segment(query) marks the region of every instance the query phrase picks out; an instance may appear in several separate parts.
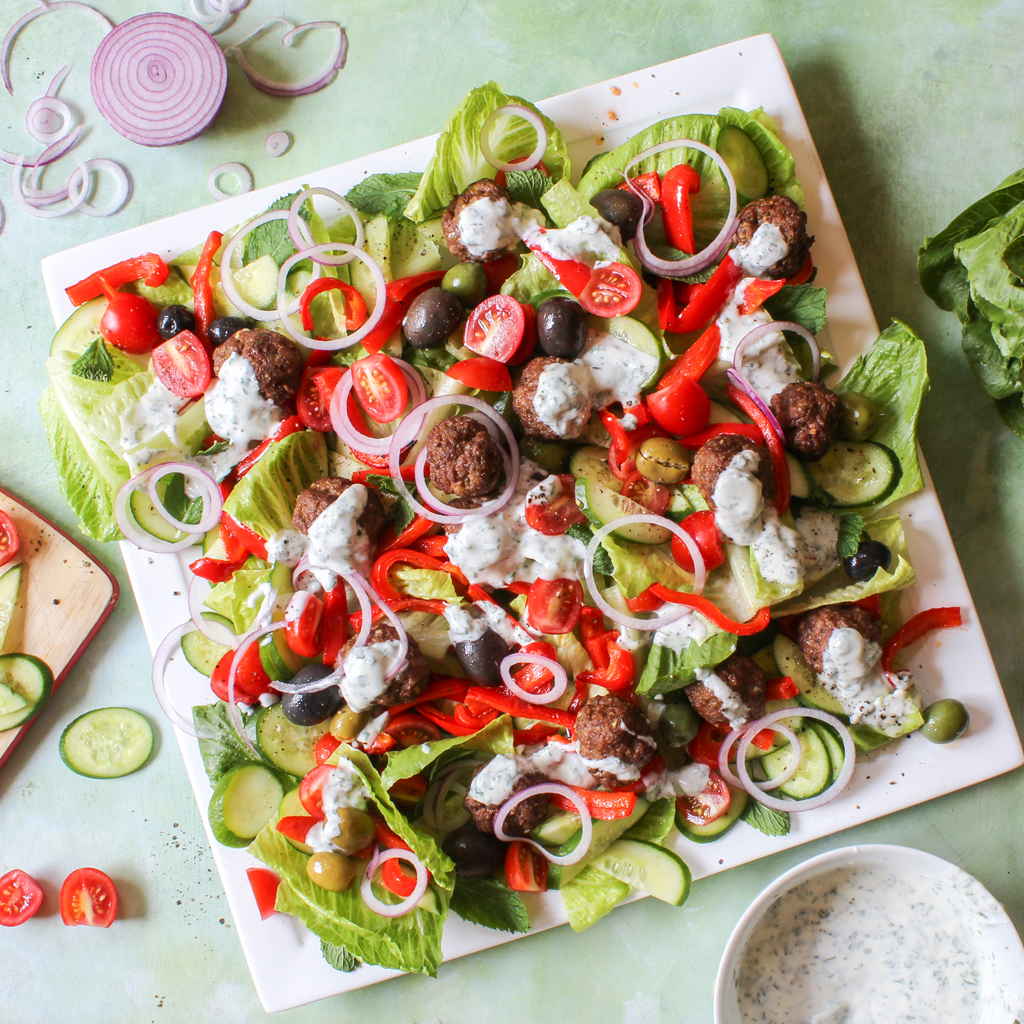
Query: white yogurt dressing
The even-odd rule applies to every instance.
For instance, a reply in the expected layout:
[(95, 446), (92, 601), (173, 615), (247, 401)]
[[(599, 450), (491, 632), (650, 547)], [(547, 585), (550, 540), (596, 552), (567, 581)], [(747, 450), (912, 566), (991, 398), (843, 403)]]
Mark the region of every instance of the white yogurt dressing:
[(586, 789), (596, 788), (596, 782), (578, 752), (577, 743), (568, 744), (556, 742), (549, 742), (529, 755), (527, 759), (532, 769), (540, 772), (550, 779)]
[(763, 527), (761, 533), (756, 537), (751, 546), (758, 569), (766, 581), (788, 587), (797, 585), (805, 576), (804, 552), (799, 533), (794, 529), (782, 523), (774, 509), (766, 508), (762, 515)]
[(337, 852), (332, 840), (340, 835), (341, 829), (338, 811), (343, 808), (353, 808), (365, 810), (369, 794), (360, 776), (347, 760), (341, 759), (336, 767), (328, 775), (322, 787), (322, 801), (325, 818), (310, 829), (305, 841), (316, 853)]
[(495, 200), (484, 196), (462, 208), (458, 221), (459, 238), (471, 256), (482, 257), (493, 250), (512, 250), (519, 238), (537, 229), (537, 218), (544, 219), (541, 213), (519, 203), (510, 204), (503, 198)]
[(741, 545), (751, 545), (762, 530), (761, 513), (764, 507), (762, 482), (753, 474), (761, 458), (758, 453), (748, 448), (737, 453), (718, 477), (712, 496), (716, 507), (715, 520), (720, 531), (732, 542)]
[(499, 755), (489, 760), (473, 779), (468, 790), (468, 795), (481, 803), (489, 805), (502, 805), (512, 796), (515, 785), (524, 772), (530, 769), (529, 762), (517, 756)]
[(308, 528), (308, 548), (311, 570), (327, 591), (331, 589), (335, 580), (326, 574), (347, 574), (356, 571), (366, 574), (369, 569), (370, 555), (369, 538), (357, 521), (367, 505), (368, 491), (364, 484), (352, 484), (317, 517)]
[(695, 762), (671, 771), (665, 770), (646, 791), (646, 798), (652, 801), (664, 798), (675, 799), (682, 796), (694, 797), (700, 794), (706, 787), (710, 777), (711, 767)]
[(468, 608), (453, 604), (446, 604), (443, 615), (448, 623), (449, 640), (452, 645), (478, 640), (486, 633), (488, 628), (487, 621), (481, 616), (474, 616)]
[(826, 575), (839, 564), (837, 549), (840, 519), (836, 515), (806, 506), (795, 520), (797, 530), (803, 548), (805, 571), (805, 582), (809, 584), (817, 581)]
[(539, 420), (562, 438), (574, 438), (579, 436), (592, 412), (591, 391), (592, 383), (588, 367), (573, 363), (561, 362), (546, 365), (539, 375), (533, 401), (533, 406)]
[(524, 242), (532, 248), (539, 248), (556, 260), (573, 260), (593, 266), (616, 262), (620, 259), (621, 238), (618, 228), (603, 219), (583, 215), (562, 229), (547, 229), (541, 227), (535, 222), (520, 234)]
[(176, 429), (179, 410), (191, 400), (172, 393), (159, 379), (155, 379), (135, 404), (122, 412), (119, 419), (121, 433), (119, 439), (120, 446), (126, 453), (162, 434), (166, 434), (172, 444), (177, 445), (178, 441)]
[(266, 542), (268, 561), (287, 565), (294, 568), (305, 554), (308, 546), (306, 537), (297, 531), (291, 529), (276, 532)]
[(591, 381), (590, 392), (592, 407), (599, 408), (618, 402), (626, 406), (636, 405), (639, 401), (642, 387), (657, 370), (658, 360), (654, 355), (644, 352), (620, 338), (610, 334), (590, 329), (584, 349), (575, 362), (577, 366), (584, 365), (589, 372)]
[(786, 257), (789, 252), (789, 248), (779, 228), (774, 224), (765, 222), (759, 225), (747, 245), (738, 245), (732, 249), (730, 254), (732, 261), (746, 273), (754, 277), (763, 277), (765, 271)]
[(711, 626), (708, 620), (695, 611), (688, 611), (679, 618), (654, 632), (653, 639), (654, 645), (670, 649), (677, 653), (684, 649), (692, 641), (702, 644), (711, 633)]
[(340, 684), (341, 691), (347, 705), (355, 712), (366, 710), (374, 700), (383, 694), (388, 684), (385, 678), (387, 670), (397, 655), (400, 644), (396, 639), (353, 648), (345, 657), (341, 667), (343, 673)]
[(702, 684), (717, 697), (721, 705), (721, 712), (732, 726), (742, 726), (750, 717), (750, 710), (739, 694), (730, 687), (727, 682), (715, 673), (713, 669), (703, 668), (695, 669), (696, 681)]

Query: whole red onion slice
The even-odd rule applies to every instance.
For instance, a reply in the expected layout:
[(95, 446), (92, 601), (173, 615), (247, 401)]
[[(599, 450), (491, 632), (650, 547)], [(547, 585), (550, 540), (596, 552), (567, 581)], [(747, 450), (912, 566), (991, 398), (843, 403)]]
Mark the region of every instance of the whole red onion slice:
[[(193, 575), (189, 583), (188, 592), (188, 605), (192, 624), (203, 636), (217, 644), (235, 649), (242, 639), (220, 622), (206, 619), (203, 615), (203, 598), (212, 588), (208, 581)], [(206, 584), (207, 590), (201, 594), (203, 584)]]
[[(718, 260), (727, 248), (735, 232), (737, 224), (737, 191), (731, 171), (725, 161), (714, 149), (698, 141), (685, 139), (667, 141), (643, 151), (627, 164), (624, 173), (632, 191), (640, 197), (643, 204), (644, 212), (634, 238), (634, 249), (640, 261), (648, 270), (665, 277), (679, 278), (698, 272)], [(696, 150), (708, 156), (719, 168), (729, 189), (730, 200), (727, 218), (715, 239), (701, 252), (680, 260), (670, 261), (655, 256), (648, 247), (644, 234), (644, 226), (653, 208), (652, 202), (632, 184), (629, 173), (634, 166), (647, 158), (669, 150), (687, 148)]]
[(114, 513), (115, 519), (125, 538), (143, 550), (158, 553), (172, 553), (183, 550), (198, 543), (196, 536), (188, 535), (180, 541), (172, 542), (163, 541), (139, 527), (129, 507), (130, 495), (136, 490), (149, 484), (150, 470), (128, 480), (118, 491), (114, 503)]
[[(380, 916), (388, 918), (396, 918), (413, 911), (425, 894), (429, 878), (427, 870), (418, 857), (411, 850), (397, 849), (389, 849), (382, 852), (377, 852), (368, 864), (360, 885), (360, 893), (368, 908)], [(396, 904), (383, 903), (372, 891), (372, 882), (374, 875), (381, 864), (390, 859), (401, 859), (411, 864), (416, 869), (417, 879), (413, 892), (407, 898)]]
[(76, 156), (79, 166), (81, 185), (74, 197), (69, 197), (70, 201), (68, 206), (58, 210), (44, 210), (33, 204), (23, 193), (22, 186), (23, 160), (19, 155), (12, 172), (12, 193), (17, 204), (24, 210), (37, 218), (50, 219), (60, 217), (72, 212), (81, 207), (89, 190), (90, 179), (88, 170), (81, 158)]
[(734, 355), (734, 368), (739, 372), (741, 371), (742, 355), (746, 348), (755, 341), (767, 334), (788, 331), (797, 334), (807, 342), (811, 353), (812, 361), (812, 367), (811, 380), (817, 382), (821, 367), (820, 349), (814, 335), (800, 324), (789, 321), (773, 321), (755, 327), (743, 337), (737, 346)]
[[(564, 694), (568, 684), (567, 672), (558, 662), (542, 655), (523, 652), (517, 652), (506, 656), (501, 662), (499, 668), (501, 677), (506, 687), (522, 699), (530, 703), (541, 705), (550, 704)], [(530, 692), (518, 685), (511, 673), (511, 665), (523, 663), (540, 665), (551, 672), (554, 677), (550, 689), (543, 692)]]
[[(313, 187), (302, 190), (295, 198), (289, 208), (288, 219), (289, 233), (293, 244), (300, 250), (308, 243), (303, 242), (298, 223), (300, 218), (299, 211), (306, 200), (315, 195), (323, 196), (331, 199), (339, 205), (345, 214), (352, 219), (356, 233), (353, 245), (358, 249), (363, 249), (365, 244), (365, 235), (362, 220), (359, 214), (345, 198), (332, 190), (324, 187)], [(310, 255), (311, 260), (315, 263), (337, 266), (347, 265), (356, 257), (350, 256), (342, 263), (334, 263), (317, 255)]]
[(29, 107), (26, 116), (26, 128), (35, 140), (45, 145), (50, 145), (66, 137), (73, 127), (73, 119), (70, 109), (65, 102), (49, 95), (35, 100)]
[(190, 620), (174, 628), (166, 635), (159, 645), (155, 654), (152, 669), (152, 682), (155, 695), (161, 708), (168, 719), (178, 729), (195, 738), (196, 734), (192, 721), (184, 718), (174, 707), (169, 698), (166, 687), (166, 672), (168, 664), (176, 651), (180, 649), (181, 640), (185, 634), (192, 631), (193, 625)]
[[(576, 863), (584, 857), (589, 849), (593, 834), (592, 818), (588, 809), (582, 798), (567, 785), (556, 783), (542, 783), (525, 788), (516, 793), (502, 805), (494, 821), (494, 835), (504, 842), (523, 841), (534, 847), (552, 863), (565, 866)], [(541, 844), (529, 838), (509, 835), (504, 832), (503, 826), (512, 810), (523, 801), (540, 794), (550, 794), (561, 795), (573, 803), (581, 817), (581, 837), (575, 849), (563, 856), (556, 855)]]
[(770, 427), (780, 441), (785, 441), (781, 425), (767, 403), (759, 396), (745, 376), (731, 366), (726, 372), (727, 379), (736, 387), (743, 392), (756, 404), (767, 421)]
[[(541, 118), (533, 111), (521, 104), (507, 104), (493, 111), (486, 119), (481, 128), (479, 139), (479, 147), (482, 154), (489, 164), (497, 170), (508, 172), (526, 170), (536, 167), (541, 161), (546, 151), (548, 139), (546, 129)], [(509, 163), (496, 158), (493, 153), (489, 140), (490, 129), (498, 118), (503, 116), (518, 116), (531, 124), (537, 132), (537, 143), (532, 153), (524, 160), (514, 163)]]
[[(220, 201), (253, 191), (253, 177), (251, 171), (244, 164), (237, 162), (226, 162), (217, 165), (210, 171), (207, 182), (208, 191), (216, 201)], [(232, 193), (226, 192), (219, 188), (217, 182), (222, 175), (231, 175), (236, 179), (238, 186), (237, 191)]]
[[(147, 491), (157, 513), (169, 524), (182, 532), (195, 535), (208, 532), (220, 521), (223, 500), (219, 486), (213, 476), (190, 463), (161, 463), (148, 474)], [(170, 514), (161, 502), (157, 489), (159, 481), (165, 476), (179, 473), (196, 484), (200, 490), (203, 503), (203, 514), (199, 523), (194, 525), (183, 523)]]
[(72, 172), (67, 186), (69, 190), (76, 187), (78, 176), (83, 173), (83, 166), (86, 173), (96, 170), (106, 170), (114, 177), (116, 184), (116, 194), (105, 207), (97, 207), (85, 201), (78, 208), (81, 213), (93, 217), (106, 217), (118, 212), (127, 200), (131, 190), (129, 179), (123, 167), (113, 160), (102, 158), (93, 158), (86, 161)]
[(765, 727), (781, 735), (790, 742), (793, 755), (782, 774), (770, 782), (755, 783), (763, 792), (777, 788), (787, 782), (796, 774), (802, 760), (802, 747), (793, 731), (786, 726), (775, 724), (766, 724), (761, 719), (732, 730), (720, 748), (718, 762), (719, 773), (731, 786), (742, 787), (743, 783), (732, 771), (729, 765), (729, 754), (738, 739), (749, 732), (753, 738)]
[(124, 137), (142, 146), (159, 147), (177, 144), (196, 137), (209, 126), (221, 107), (227, 84), (226, 60), (217, 43), (205, 29), (180, 15), (156, 12), (134, 16), (106, 35), (93, 57), (91, 72), (92, 96), (102, 116)]

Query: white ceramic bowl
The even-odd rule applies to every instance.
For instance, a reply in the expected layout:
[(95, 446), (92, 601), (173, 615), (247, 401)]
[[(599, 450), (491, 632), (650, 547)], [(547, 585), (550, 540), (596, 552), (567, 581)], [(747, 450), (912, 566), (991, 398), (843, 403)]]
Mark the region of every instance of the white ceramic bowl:
[(740, 1024), (741, 1018), (736, 996), (737, 978), (745, 945), (765, 912), (777, 898), (816, 875), (846, 865), (876, 865), (900, 867), (949, 885), (951, 893), (970, 882), (980, 910), (984, 911), (985, 927), (979, 930), (984, 947), (991, 956), (989, 968), (997, 995), (974, 1024), (1013, 1024), (1015, 1018), (1024, 1021), (1024, 948), (1012, 923), (1002, 907), (980, 884), (960, 868), (936, 856), (913, 848), (890, 845), (849, 846), (808, 859), (780, 876), (760, 893), (737, 924), (726, 946), (715, 981), (714, 1004), (714, 1024)]

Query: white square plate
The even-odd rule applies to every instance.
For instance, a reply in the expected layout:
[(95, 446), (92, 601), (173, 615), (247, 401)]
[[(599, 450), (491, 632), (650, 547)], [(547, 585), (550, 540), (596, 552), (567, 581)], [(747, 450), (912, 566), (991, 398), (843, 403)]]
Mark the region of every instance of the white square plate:
[[(916, 646), (909, 664), (928, 703), (943, 695), (966, 699), (973, 721), (968, 736), (948, 746), (933, 746), (918, 734), (860, 761), (847, 792), (826, 807), (792, 816), (792, 832), (777, 840), (743, 826), (712, 845), (691, 844), (677, 834), (674, 847), (688, 863), (695, 879), (825, 836), (1007, 772), (1024, 763), (1024, 755), (930, 478), (926, 489), (901, 505), (918, 583), (902, 601), (905, 616), (933, 606), (961, 606), (966, 628), (945, 632)], [(828, 287), (828, 327), (821, 338), (845, 369), (877, 337), (878, 329), (842, 223), (781, 54), (772, 36), (763, 34), (552, 98), (538, 105), (564, 131), (577, 175), (591, 155), (620, 144), (640, 129), (666, 117), (694, 112), (714, 113), (727, 104), (750, 110), (762, 105), (774, 118), (795, 159), (805, 194), (819, 283)], [(434, 148), (433, 136), (92, 242), (44, 259), (42, 271), (56, 325), (73, 311), (63, 289), (92, 271), (148, 250), (170, 257), (199, 243), (214, 229), (225, 231), (262, 211), (276, 198), (309, 183), (343, 193), (368, 173), (424, 169)], [(259, 997), (268, 1012), (285, 1009), (384, 980), (398, 973), (367, 965), (348, 975), (333, 970), (320, 956), (319, 941), (293, 918), (280, 915), (261, 922), (244, 870), (255, 862), (245, 851), (225, 848), (211, 839), (211, 846)], [(122, 551), (150, 646), (153, 651), (171, 628), (188, 619), (184, 565), (190, 556), (151, 555), (123, 542)], [(453, 958), (511, 940), (513, 936), (471, 925), (451, 916), (445, 928), (444, 957)], [(179, 659), (171, 666), (170, 689), (186, 717), (191, 704), (209, 703), (209, 685)], [(211, 790), (194, 740), (179, 731), (177, 738), (204, 822)], [(528, 897), (534, 930), (542, 930), (567, 921), (558, 895)]]

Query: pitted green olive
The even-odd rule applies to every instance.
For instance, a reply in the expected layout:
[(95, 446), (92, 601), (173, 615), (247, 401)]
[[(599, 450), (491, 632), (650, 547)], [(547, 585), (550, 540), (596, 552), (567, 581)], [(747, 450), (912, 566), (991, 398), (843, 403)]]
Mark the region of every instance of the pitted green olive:
[(356, 869), (351, 860), (342, 854), (326, 852), (313, 854), (309, 859), (306, 866), (307, 876), (318, 886), (330, 892), (342, 892), (348, 889), (356, 875)]
[(691, 741), (697, 734), (699, 727), (700, 719), (688, 703), (670, 703), (665, 706), (658, 720), (659, 729), (666, 744), (671, 747), (682, 747)]
[(871, 437), (877, 428), (877, 411), (872, 401), (864, 395), (856, 392), (845, 392), (838, 395), (841, 405), (841, 415), (839, 433), (842, 438), (853, 441), (864, 441)]
[(549, 473), (556, 474), (565, 472), (573, 449), (569, 444), (563, 442), (544, 440), (525, 436), (519, 445), (520, 455), (536, 463)]
[(337, 712), (332, 718), (329, 729), (330, 734), (336, 739), (342, 742), (356, 738), (368, 722), (370, 717), (369, 711), (355, 712), (351, 710), (346, 706)]
[(636, 456), (637, 469), (644, 477), (658, 483), (675, 484), (683, 481), (690, 471), (690, 459), (688, 451), (682, 444), (669, 438), (656, 437), (646, 440), (641, 444)]
[(363, 849), (373, 838), (375, 834), (375, 828), (373, 819), (367, 812), (351, 807), (341, 807), (337, 812), (340, 833), (332, 839), (333, 845), (341, 852), (345, 854), (351, 854)]
[(466, 309), (472, 309), (486, 297), (488, 283), (486, 273), (481, 263), (463, 262), (451, 267), (445, 274), (441, 284), (442, 288), (456, 296)]
[(937, 701), (926, 708), (924, 712), (925, 722), (921, 729), (922, 735), (931, 742), (938, 744), (948, 743), (960, 737), (966, 730), (970, 721), (969, 713), (962, 703), (954, 699), (947, 698)]

